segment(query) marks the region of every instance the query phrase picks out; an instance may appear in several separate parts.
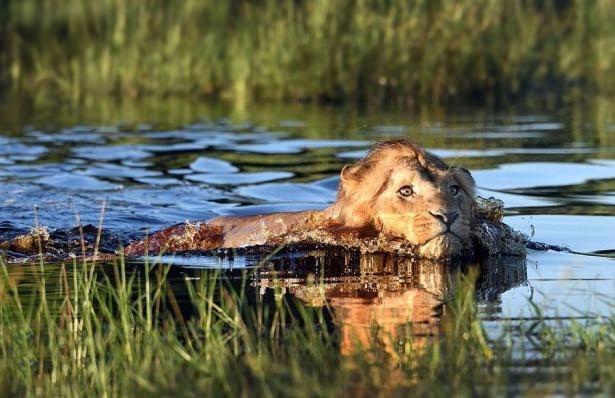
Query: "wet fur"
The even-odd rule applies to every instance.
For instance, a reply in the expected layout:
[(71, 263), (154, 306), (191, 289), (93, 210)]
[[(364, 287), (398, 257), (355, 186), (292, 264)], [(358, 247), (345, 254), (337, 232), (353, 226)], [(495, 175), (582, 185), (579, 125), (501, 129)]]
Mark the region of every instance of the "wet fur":
[[(406, 139), (382, 141), (373, 147), (364, 158), (352, 165), (345, 166), (341, 172), (341, 179), (336, 201), (326, 210), (288, 213), (279, 213), (241, 217), (218, 217), (207, 222), (206, 227), (216, 236), (209, 236), (205, 245), (193, 241), (193, 233), (185, 243), (176, 235), (177, 227), (161, 231), (151, 237), (150, 241), (156, 242), (155, 247), (149, 246), (149, 253), (159, 252), (163, 249), (184, 248), (194, 245), (199, 249), (231, 248), (270, 244), (291, 241), (298, 236), (310, 236), (311, 232), (325, 233), (328, 239), (352, 235), (356, 237), (382, 236), (404, 240), (418, 247), (418, 254), (432, 258), (452, 257), (464, 252), (472, 245), (470, 230), (475, 220), (474, 182), (468, 170), (448, 166), (436, 156), (425, 151), (418, 145)], [(452, 214), (456, 212), (460, 214), (449, 228), (451, 232), (444, 232), (443, 222), (431, 213)], [(401, 198), (397, 194), (400, 184), (415, 185), (416, 198)], [(148, 246), (141, 241), (128, 246), (126, 255), (142, 254)], [(460, 186), (459, 194), (454, 197), (447, 193), (451, 184)], [(176, 244), (166, 246), (162, 244), (165, 240)]]

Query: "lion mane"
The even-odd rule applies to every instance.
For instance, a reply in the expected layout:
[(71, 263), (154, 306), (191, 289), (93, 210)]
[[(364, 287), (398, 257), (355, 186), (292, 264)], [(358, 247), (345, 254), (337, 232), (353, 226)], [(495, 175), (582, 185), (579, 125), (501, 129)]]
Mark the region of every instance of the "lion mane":
[(447, 166), (441, 159), (425, 150), (415, 143), (407, 139), (396, 139), (377, 143), (365, 156), (354, 164), (344, 166), (340, 174), (340, 183), (336, 200), (332, 208), (332, 215), (341, 224), (351, 227), (360, 227), (372, 222), (374, 199), (378, 197), (389, 177), (393, 168), (403, 162), (415, 162), (427, 170), (433, 170), (452, 171), (457, 176), (466, 196), (474, 198), (474, 180), (466, 169)]

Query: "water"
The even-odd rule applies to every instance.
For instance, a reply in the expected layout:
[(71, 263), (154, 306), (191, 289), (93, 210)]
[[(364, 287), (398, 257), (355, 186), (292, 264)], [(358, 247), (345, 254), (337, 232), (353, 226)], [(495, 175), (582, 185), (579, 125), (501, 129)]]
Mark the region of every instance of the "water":
[[(372, 142), (388, 137), (409, 136), (449, 162), (469, 168), (477, 182), (479, 196), (500, 198), (506, 205), (506, 222), (538, 241), (569, 247), (571, 252), (529, 252), (522, 271), (506, 274), (520, 265), (498, 264), (494, 281), (482, 290), (480, 310), (489, 331), (495, 334), (509, 321), (531, 321), (536, 315), (535, 305), (547, 319), (598, 319), (612, 315), (615, 295), (615, 125), (589, 112), (511, 110), (503, 112), (461, 111), (422, 113), (386, 112), (366, 113), (354, 110), (310, 107), (264, 107), (243, 111), (171, 102), (129, 105), (102, 102), (99, 108), (49, 108), (35, 104), (5, 103), (0, 112), (0, 239), (28, 231), (36, 222), (51, 229), (74, 227), (77, 217), (85, 224), (97, 224), (104, 206), (104, 229), (127, 239), (186, 220), (203, 220), (218, 215), (237, 215), (325, 208), (335, 197), (340, 167), (362, 156)], [(441, 287), (448, 278), (440, 268), (410, 266), (403, 276), (380, 259), (356, 259), (351, 275), (337, 274), (323, 279), (330, 288), (327, 297), (347, 320), (370, 319), (384, 308), (402, 310), (410, 295), (421, 297), (427, 310), (441, 297)], [(301, 271), (306, 265), (286, 254), (276, 267), (287, 271), (287, 292), (311, 302), (307, 280), (316, 274)], [(234, 269), (253, 266), (259, 259), (242, 256), (185, 258), (182, 265), (191, 268), (214, 267)], [(308, 264), (321, 270), (324, 263), (333, 268), (343, 258), (307, 252)], [(381, 322), (398, 323), (421, 319), (419, 307), (412, 316), (389, 315)], [(267, 290), (267, 274), (262, 274), (259, 287)]]

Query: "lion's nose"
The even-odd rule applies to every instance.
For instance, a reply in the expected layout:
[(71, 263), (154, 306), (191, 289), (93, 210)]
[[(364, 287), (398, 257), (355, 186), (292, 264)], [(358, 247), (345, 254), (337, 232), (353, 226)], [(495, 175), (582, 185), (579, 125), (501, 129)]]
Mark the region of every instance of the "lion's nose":
[(429, 213), (434, 217), (438, 219), (443, 222), (446, 226), (448, 226), (452, 225), (455, 220), (459, 215), (459, 212), (446, 212), (448, 213), (440, 212), (434, 212), (430, 211)]

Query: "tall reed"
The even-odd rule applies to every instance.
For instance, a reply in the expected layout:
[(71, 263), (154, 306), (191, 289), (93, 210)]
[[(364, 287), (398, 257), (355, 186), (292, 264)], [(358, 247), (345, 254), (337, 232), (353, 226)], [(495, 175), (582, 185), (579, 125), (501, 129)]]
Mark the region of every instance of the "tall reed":
[(612, 93), (615, 73), (615, 9), (612, 0), (572, 1), (424, 0), (319, 0), (207, 1), (187, 0), (172, 2), (161, 0), (132, 1), (120, 0), (10, 0), (4, 11), (8, 77), (13, 88), (33, 92), (48, 91), (74, 99), (110, 93), (126, 96), (186, 94), (225, 98), (240, 102), (258, 99), (358, 100), (376, 103), (395, 101), (404, 103), (420, 101), (439, 102), (452, 97), (467, 99), (487, 97), (504, 98), (544, 90), (560, 93), (566, 88), (577, 87), (586, 92), (599, 91)]
[[(534, 324), (507, 329), (495, 340), (490, 340), (477, 316), (473, 288), (476, 275), (470, 274), (459, 281), (457, 292), (446, 305), (440, 336), (421, 349), (414, 349), (411, 344), (394, 358), (377, 345), (363, 347), (350, 356), (340, 356), (339, 337), (326, 309), (313, 309), (284, 295), (280, 288), (269, 291), (267, 300), (250, 297), (247, 288), (252, 280), (246, 275), (239, 285), (228, 284), (217, 272), (204, 272), (186, 281), (172, 278), (169, 267), (142, 264), (130, 269), (123, 261), (103, 266), (80, 262), (55, 266), (48, 264), (9, 266), (0, 261), (0, 395), (5, 396), (122, 396), (165, 395), (186, 396), (312, 396), (390, 394), (443, 396), (458, 395), (500, 395), (510, 392), (575, 394), (581, 392), (612, 393), (615, 368), (613, 357), (614, 318), (588, 328), (574, 323), (558, 328), (549, 327), (538, 315)], [(531, 358), (517, 357), (515, 352), (531, 353)], [(524, 369), (529, 365), (536, 367), (531, 373)]]

